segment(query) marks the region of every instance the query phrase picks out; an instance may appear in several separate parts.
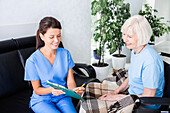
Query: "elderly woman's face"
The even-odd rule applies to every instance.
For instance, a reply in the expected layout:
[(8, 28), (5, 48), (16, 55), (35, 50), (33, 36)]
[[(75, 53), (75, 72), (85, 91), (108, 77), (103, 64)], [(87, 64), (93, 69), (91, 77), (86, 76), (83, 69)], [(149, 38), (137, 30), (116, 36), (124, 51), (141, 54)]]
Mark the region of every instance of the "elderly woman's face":
[(128, 29), (127, 28), (126, 32), (123, 32), (122, 37), (124, 41), (125, 42), (128, 49), (135, 49), (137, 46), (137, 35), (132, 31), (134, 30)]

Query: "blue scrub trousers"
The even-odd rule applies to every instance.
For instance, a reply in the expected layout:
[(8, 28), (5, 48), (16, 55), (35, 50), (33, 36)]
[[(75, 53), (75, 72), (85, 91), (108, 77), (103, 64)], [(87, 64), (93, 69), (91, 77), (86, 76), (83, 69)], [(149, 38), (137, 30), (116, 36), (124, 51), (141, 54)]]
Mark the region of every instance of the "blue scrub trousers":
[(32, 106), (32, 110), (36, 113), (77, 113), (72, 102), (72, 99), (70, 97), (67, 97), (63, 98), (58, 101), (57, 102), (57, 103), (52, 102), (48, 101), (42, 101), (38, 103), (36, 103), (36, 104)]

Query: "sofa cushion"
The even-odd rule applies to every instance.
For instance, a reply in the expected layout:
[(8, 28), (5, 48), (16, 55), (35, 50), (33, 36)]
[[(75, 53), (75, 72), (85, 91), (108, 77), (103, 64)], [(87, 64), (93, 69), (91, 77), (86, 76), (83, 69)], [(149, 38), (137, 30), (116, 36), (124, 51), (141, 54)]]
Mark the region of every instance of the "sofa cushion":
[(19, 50), (20, 49), (32, 47), (35, 47), (36, 45), (36, 36), (29, 36), (31, 37), (26, 37), (15, 39), (14, 40)]
[(0, 44), (0, 53), (10, 52), (11, 51), (16, 50), (17, 47), (16, 44), (15, 44), (13, 39), (11, 40), (1, 41)]
[(19, 92), (15, 93), (14, 94), (9, 96), (5, 98), (0, 99), (0, 113), (29, 113), (29, 105), (30, 97), (32, 93), (32, 92), (31, 88), (30, 90), (23, 90)]
[(18, 53), (20, 57), (20, 61), (21, 60), (23, 66), (25, 67), (25, 63), (26, 61), (29, 57), (35, 50), (35, 47), (32, 47), (28, 48), (20, 49), (19, 48)]
[(0, 98), (4, 96), (5, 96), (15, 93), (20, 90), (27, 88), (28, 88), (28, 82), (24, 81), (24, 69), (20, 61), (18, 54), (17, 50), (5, 53), (0, 54), (0, 84), (1, 88), (0, 86)]

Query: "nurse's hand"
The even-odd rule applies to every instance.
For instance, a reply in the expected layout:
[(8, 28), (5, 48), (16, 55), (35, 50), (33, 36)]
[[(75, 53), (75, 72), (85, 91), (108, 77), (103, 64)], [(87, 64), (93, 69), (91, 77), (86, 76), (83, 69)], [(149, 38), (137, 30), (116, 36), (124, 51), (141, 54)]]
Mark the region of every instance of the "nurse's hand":
[(56, 89), (52, 88), (52, 94), (56, 96), (63, 94), (64, 94), (66, 93), (61, 90)]
[(77, 87), (72, 90), (74, 91), (79, 95), (81, 96), (82, 94), (85, 89), (84, 87)]

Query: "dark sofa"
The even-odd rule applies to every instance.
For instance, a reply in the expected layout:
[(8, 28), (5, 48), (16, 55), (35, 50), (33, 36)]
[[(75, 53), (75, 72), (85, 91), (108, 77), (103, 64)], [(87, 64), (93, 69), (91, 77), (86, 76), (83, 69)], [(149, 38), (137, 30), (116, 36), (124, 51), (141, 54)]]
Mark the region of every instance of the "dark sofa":
[[(0, 113), (26, 113), (31, 112), (29, 108), (29, 104), (30, 98), (32, 94), (32, 87), (30, 83), (31, 82), (24, 81), (24, 67), (26, 59), (35, 51), (35, 36), (30, 36), (32, 37), (27, 37), (14, 39), (3, 41), (0, 42)], [(74, 75), (77, 86), (78, 86), (82, 85), (85, 81), (88, 82), (100, 82), (98, 81), (100, 80), (96, 79), (96, 75), (94, 70), (91, 66), (84, 64), (75, 64), (77, 65), (73, 68), (74, 72)], [(87, 73), (90, 76), (88, 77), (82, 72), (80, 68), (84, 69)], [(74, 99), (73, 98), (73, 102), (76, 107), (78, 100)], [(62, 47), (63, 46), (61, 42), (60, 47)]]

